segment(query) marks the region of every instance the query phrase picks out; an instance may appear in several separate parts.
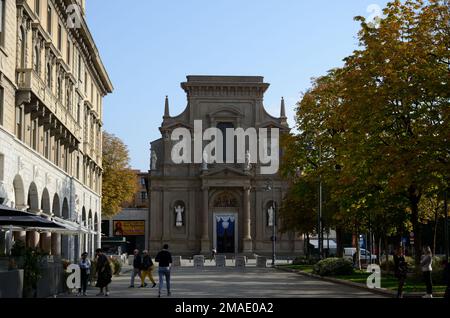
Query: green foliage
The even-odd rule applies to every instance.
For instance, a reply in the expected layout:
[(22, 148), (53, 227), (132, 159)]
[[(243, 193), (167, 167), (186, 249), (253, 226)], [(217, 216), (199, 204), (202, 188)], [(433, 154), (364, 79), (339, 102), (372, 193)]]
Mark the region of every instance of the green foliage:
[(110, 264), (113, 275), (117, 276), (120, 275), (121, 269), (122, 269), (122, 265), (120, 261), (114, 258), (111, 258), (110, 260)]
[(295, 265), (313, 265), (317, 263), (318, 261), (318, 259), (310, 257), (302, 256), (300, 257), (295, 258), (292, 264)]
[(341, 258), (328, 258), (318, 262), (313, 269), (313, 273), (322, 276), (330, 276), (347, 275), (351, 275), (354, 271), (353, 266), (351, 261)]
[(130, 161), (127, 147), (119, 138), (104, 131), (103, 136), (103, 146), (102, 153), (103, 165), (102, 200), (102, 214), (107, 217), (111, 217), (120, 212), (123, 203), (131, 200), (137, 190), (137, 186), (135, 173), (130, 169), (129, 162)]
[[(43, 260), (46, 255), (42, 253), (37, 249), (33, 248), (26, 248), (24, 258), (24, 293), (26, 294), (31, 291), (35, 291), (37, 287), (38, 282), (41, 277), (41, 265)], [(33, 297), (36, 295), (30, 295)]]
[(24, 242), (20, 240), (17, 241), (16, 240), (11, 250), (11, 256), (13, 257), (17, 257), (24, 256), (26, 252), (26, 247)]

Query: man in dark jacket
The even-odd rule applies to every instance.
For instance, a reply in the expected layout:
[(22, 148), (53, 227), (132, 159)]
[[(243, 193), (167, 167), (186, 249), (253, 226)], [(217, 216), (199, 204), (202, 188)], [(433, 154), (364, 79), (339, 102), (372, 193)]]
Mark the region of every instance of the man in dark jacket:
[(171, 270), (172, 258), (171, 254), (168, 250), (169, 247), (166, 243), (163, 247), (163, 249), (157, 255), (155, 259), (155, 261), (159, 263), (159, 271), (158, 269), (159, 277), (159, 290), (158, 297), (160, 297), (163, 286), (164, 277), (165, 277), (167, 286), (167, 296), (171, 296), (170, 285), (170, 274)]
[(141, 270), (141, 287), (146, 287), (147, 285), (145, 282), (145, 278), (148, 277), (153, 284), (152, 288), (154, 288), (156, 285), (152, 275), (153, 267), (153, 263), (151, 258), (147, 250), (146, 249), (143, 253), (142, 263)]
[(131, 282), (129, 288), (134, 288), (134, 283), (135, 277), (137, 274), (140, 278), (141, 275), (140, 270), (141, 272), (142, 259), (139, 253), (139, 250), (135, 248), (134, 253), (133, 268), (131, 272)]

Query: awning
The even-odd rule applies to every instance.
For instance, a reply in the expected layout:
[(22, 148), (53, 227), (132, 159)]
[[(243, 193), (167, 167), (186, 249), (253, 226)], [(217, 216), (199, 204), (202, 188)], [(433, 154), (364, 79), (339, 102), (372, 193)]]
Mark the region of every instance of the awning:
[(30, 213), (2, 206), (0, 208), (0, 226), (11, 226), (23, 228), (44, 229), (48, 230), (53, 229), (62, 229), (62, 226), (44, 217)]
[[(335, 241), (333, 240), (325, 240), (327, 239), (323, 240), (323, 248), (326, 249), (336, 249), (337, 247), (337, 245)], [(319, 240), (309, 240), (309, 243), (315, 247), (313, 248), (318, 248), (319, 246)]]

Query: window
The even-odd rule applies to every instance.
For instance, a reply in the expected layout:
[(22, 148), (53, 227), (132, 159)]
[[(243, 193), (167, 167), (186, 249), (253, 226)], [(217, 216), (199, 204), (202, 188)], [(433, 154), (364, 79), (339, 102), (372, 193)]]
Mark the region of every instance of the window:
[(51, 90), (52, 86), (52, 68), (50, 63), (47, 64), (46, 77), (47, 81), (47, 85)]
[(48, 6), (47, 13), (47, 32), (50, 34), (52, 34), (52, 10), (50, 6)]
[(140, 181), (142, 182), (140, 182), (142, 186), (145, 186), (145, 178), (143, 177), (141, 177)]
[(33, 120), (31, 124), (32, 128), (31, 137), (31, 145), (32, 149), (37, 150), (38, 134), (38, 124), (37, 119), (35, 120)]
[(0, 181), (4, 181), (4, 155), (2, 154), (0, 154)]
[(4, 46), (5, 34), (4, 35), (5, 31), (5, 0), (0, 0), (0, 45), (3, 46)]
[(38, 16), (40, 16), (40, 0), (35, 0), (35, 14)]
[(76, 178), (79, 179), (80, 177), (80, 157), (78, 154), (76, 164)]
[(4, 88), (2, 87), (0, 87), (0, 125), (3, 125), (4, 109)]
[(82, 71), (82, 58), (80, 53), (78, 56), (78, 77), (79, 81), (82, 81), (81, 75)]
[(33, 69), (39, 74), (40, 57), (39, 46), (40, 45), (36, 45), (34, 49), (33, 64)]
[(87, 87), (88, 83), (88, 75), (86, 71), (84, 75), (85, 75), (84, 91), (87, 98), (87, 94), (88, 88), (87, 90), (88, 85)]
[(23, 138), (23, 120), (22, 107), (16, 107), (16, 135), (19, 140), (22, 140)]
[(91, 102), (93, 105), (94, 101), (94, 86), (91, 80)]
[(60, 145), (59, 140), (56, 140), (55, 143), (55, 158), (54, 163), (58, 166), (59, 166), (60, 160)]
[(20, 66), (20, 68), (25, 68), (25, 64), (26, 48), (26, 34), (24, 29), (22, 28), (24, 27), (20, 27), (18, 42), (19, 41), (20, 56), (19, 54), (20, 62), (19, 60)]
[(45, 158), (49, 159), (50, 149), (50, 131), (48, 130), (45, 131), (44, 146), (44, 154)]
[(58, 50), (61, 51), (62, 49), (62, 29), (61, 24), (58, 24)]
[(71, 43), (68, 39), (67, 44), (67, 63), (70, 67), (71, 61)]
[(57, 92), (57, 96), (60, 101), (62, 97), (62, 80), (61, 76), (59, 76), (57, 82), (57, 89), (56, 87)]
[(67, 89), (66, 94), (66, 106), (70, 114), (72, 114), (71, 101), (70, 91), (71, 90)]
[(147, 192), (141, 192), (141, 200), (143, 201), (147, 200)]

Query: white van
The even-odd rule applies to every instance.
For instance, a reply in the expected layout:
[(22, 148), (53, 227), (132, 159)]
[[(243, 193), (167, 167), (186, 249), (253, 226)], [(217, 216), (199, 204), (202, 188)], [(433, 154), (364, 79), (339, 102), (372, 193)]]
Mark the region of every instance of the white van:
[[(371, 253), (365, 249), (360, 249), (360, 260), (368, 262), (369, 262), (371, 258), (373, 262), (374, 261), (378, 260), (376, 255), (371, 255)], [(353, 261), (353, 257), (357, 250), (356, 248), (344, 248), (344, 258)]]

